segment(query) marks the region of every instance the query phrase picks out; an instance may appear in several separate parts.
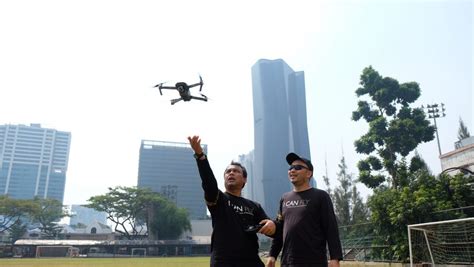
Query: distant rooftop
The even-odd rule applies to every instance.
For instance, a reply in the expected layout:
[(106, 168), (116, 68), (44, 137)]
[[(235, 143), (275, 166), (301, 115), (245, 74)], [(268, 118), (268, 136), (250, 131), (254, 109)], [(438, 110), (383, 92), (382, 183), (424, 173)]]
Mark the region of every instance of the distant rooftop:
[[(179, 147), (190, 148), (190, 144), (186, 142), (176, 142), (166, 141), (146, 140), (142, 140), (142, 144), (145, 149), (150, 149), (155, 146), (160, 146), (175, 147)], [(203, 147), (207, 147), (207, 145), (206, 144), (202, 144)]]
[(470, 137), (463, 139), (459, 141), (455, 142), (454, 147), (455, 145), (455, 149), (458, 149), (469, 145), (474, 144), (474, 136), (470, 136)]

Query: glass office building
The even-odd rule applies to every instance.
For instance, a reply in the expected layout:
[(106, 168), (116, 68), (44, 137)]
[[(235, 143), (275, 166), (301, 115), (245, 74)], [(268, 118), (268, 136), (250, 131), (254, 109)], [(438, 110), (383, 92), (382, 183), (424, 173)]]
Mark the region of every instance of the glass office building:
[(109, 215), (105, 212), (100, 211), (80, 205), (71, 205), (70, 208), (70, 213), (71, 215), (69, 225), (73, 225), (82, 224), (89, 226), (96, 222), (106, 225), (107, 223), (107, 215)]
[[(300, 71), (294, 72), (282, 59), (272, 60), (260, 59), (252, 68), (253, 105), (254, 115), (254, 134), (253, 169), (252, 178), (258, 184), (256, 190), (247, 189), (247, 192), (255, 192), (254, 196), (249, 197), (262, 204), (269, 217), (275, 217), (281, 195), (292, 188), (287, 176), (288, 165), (284, 157), (290, 152), (294, 152), (301, 156), (311, 159), (310, 152), (307, 123), (304, 72)], [(263, 194), (258, 193), (263, 190)]]
[[(142, 140), (140, 149), (138, 183), (138, 187), (148, 188), (165, 196), (179, 207), (185, 208), (189, 211), (190, 219), (201, 219), (206, 217), (207, 213), (201, 181), (196, 163), (196, 161), (193, 156), (193, 151), (188, 143), (167, 142), (163, 141)], [(207, 145), (202, 145), (204, 153), (207, 153)]]
[(52, 129), (41, 128), (41, 124), (31, 124), (30, 126), (22, 125), (0, 125), (0, 194), (9, 196), (18, 199), (31, 199), (35, 197), (56, 199), (63, 202), (64, 193), (70, 146), (71, 135), (69, 132), (65, 132)]

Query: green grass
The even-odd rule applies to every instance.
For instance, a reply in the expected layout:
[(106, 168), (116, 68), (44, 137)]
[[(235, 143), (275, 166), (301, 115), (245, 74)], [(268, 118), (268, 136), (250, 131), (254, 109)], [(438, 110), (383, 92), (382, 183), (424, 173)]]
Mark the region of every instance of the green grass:
[(86, 267), (126, 267), (130, 266), (145, 267), (179, 267), (183, 266), (190, 267), (209, 267), (210, 257), (170, 257), (168, 258), (38, 258), (40, 259), (32, 258), (18, 258), (0, 259), (0, 266), (5, 267), (15, 266), (16, 267)]

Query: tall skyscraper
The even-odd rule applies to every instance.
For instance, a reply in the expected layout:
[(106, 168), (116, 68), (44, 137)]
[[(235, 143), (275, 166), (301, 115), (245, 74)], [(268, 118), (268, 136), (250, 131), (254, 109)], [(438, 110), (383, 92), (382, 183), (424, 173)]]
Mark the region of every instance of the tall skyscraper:
[(310, 152), (307, 123), (304, 72), (300, 71), (294, 72), (282, 59), (272, 60), (260, 59), (252, 68), (252, 75), (254, 122), (254, 149), (253, 180), (260, 181), (263, 194), (257, 194), (254, 199), (262, 204), (269, 217), (274, 217), (277, 212), (280, 198), (283, 193), (292, 189), (287, 177), (287, 171), (288, 165), (284, 157), (290, 152), (295, 152), (299, 155), (310, 159)]
[[(165, 196), (179, 207), (187, 209), (190, 215), (190, 219), (200, 219), (205, 218), (207, 214), (201, 182), (195, 159), (193, 156), (193, 151), (188, 143), (142, 140), (140, 149), (138, 183), (138, 187), (144, 188), (148, 188)], [(203, 151), (207, 154), (207, 145), (203, 144)]]
[(238, 160), (245, 167), (247, 171), (247, 182), (244, 187), (242, 191), (242, 195), (247, 198), (262, 203), (264, 191), (263, 190), (263, 185), (260, 179), (254, 179), (254, 151), (252, 150), (247, 154), (239, 155)]
[(63, 201), (70, 146), (71, 134), (68, 132), (64, 132), (52, 129), (41, 128), (41, 124), (31, 124), (30, 126), (20, 125), (0, 125), (0, 195), (8, 195), (13, 198), (22, 199), (31, 199), (35, 197), (56, 199), (62, 202)]

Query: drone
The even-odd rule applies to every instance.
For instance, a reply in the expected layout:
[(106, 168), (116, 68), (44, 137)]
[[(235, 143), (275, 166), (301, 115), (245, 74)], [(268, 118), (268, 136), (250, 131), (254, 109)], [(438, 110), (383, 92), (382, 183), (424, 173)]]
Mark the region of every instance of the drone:
[(193, 99), (198, 100), (207, 101), (208, 97), (201, 93), (201, 97), (191, 95), (190, 90), (190, 88), (200, 85), (199, 91), (202, 91), (203, 81), (201, 76), (199, 76), (200, 80), (200, 82), (194, 84), (188, 85), (187, 83), (183, 82), (179, 82), (174, 85), (176, 86), (163, 86), (163, 83), (159, 83), (153, 87), (158, 87), (161, 96), (162, 95), (162, 89), (173, 89), (178, 91), (180, 96), (180, 98), (172, 99), (171, 101), (171, 105), (173, 105), (178, 102), (182, 100), (186, 102), (187, 101), (189, 101)]

